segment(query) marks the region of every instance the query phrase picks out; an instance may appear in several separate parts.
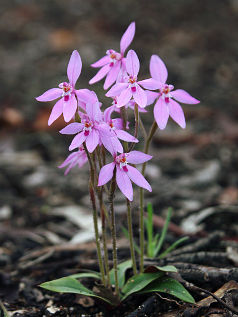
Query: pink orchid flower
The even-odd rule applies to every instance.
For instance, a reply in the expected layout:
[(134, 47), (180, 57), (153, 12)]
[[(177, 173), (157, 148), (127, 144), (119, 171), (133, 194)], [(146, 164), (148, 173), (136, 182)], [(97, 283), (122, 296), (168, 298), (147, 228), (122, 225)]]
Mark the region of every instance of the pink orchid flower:
[(69, 154), (69, 155), (65, 160), (58, 168), (63, 168), (67, 166), (68, 166), (65, 171), (63, 175), (67, 175), (71, 169), (77, 165), (80, 169), (87, 161), (87, 156), (83, 147), (82, 145), (81, 147), (79, 147), (78, 151)]
[[(150, 63), (150, 72), (153, 80), (156, 81), (159, 86), (159, 93), (151, 92), (155, 98), (159, 97), (154, 107), (154, 117), (156, 121), (159, 128), (163, 129), (166, 127), (169, 116), (180, 126), (184, 129), (186, 126), (184, 114), (181, 106), (174, 100), (187, 104), (198, 104), (200, 101), (191, 96), (190, 94), (185, 91), (181, 89), (173, 90), (174, 86), (166, 83), (168, 75), (167, 69), (164, 63), (157, 55), (152, 55)], [(156, 85), (153, 86), (156, 87)]]
[(122, 68), (125, 68), (125, 61), (124, 54), (126, 50), (131, 43), (134, 37), (135, 33), (135, 22), (132, 22), (127, 29), (123, 35), (120, 42), (120, 53), (117, 52), (111, 49), (107, 50), (106, 55), (96, 62), (90, 66), (97, 68), (101, 67), (97, 74), (89, 81), (89, 84), (93, 84), (99, 81), (106, 76), (106, 79), (104, 85), (104, 89), (107, 89), (117, 80), (118, 76), (121, 72)]
[[(134, 50), (130, 50), (127, 55), (126, 60), (126, 70), (128, 74), (124, 79), (124, 83), (116, 83), (106, 94), (107, 97), (113, 97), (118, 96), (117, 101), (117, 107), (122, 107), (129, 103), (132, 97), (139, 106), (143, 108), (147, 105), (147, 95), (145, 91), (140, 87), (142, 86), (150, 80), (137, 81), (137, 77), (139, 72), (140, 67), (140, 63), (137, 55)], [(153, 83), (152, 87), (156, 90), (155, 85), (158, 89), (158, 83), (151, 79), (150, 79)], [(147, 86), (151, 86), (148, 82)]]
[(133, 190), (131, 181), (133, 182), (138, 186), (146, 189), (151, 192), (152, 190), (150, 184), (146, 180), (142, 174), (134, 167), (127, 163), (136, 164), (140, 164), (149, 160), (153, 157), (142, 152), (136, 151), (132, 151), (128, 153), (123, 153), (117, 156), (114, 156), (114, 161), (102, 167), (100, 171), (99, 176), (98, 186), (102, 186), (112, 179), (115, 166), (116, 168), (116, 182), (119, 188), (124, 195), (131, 201), (133, 200)]
[(100, 102), (94, 103), (86, 103), (86, 114), (80, 112), (81, 123), (75, 122), (70, 124), (64, 128), (59, 132), (62, 134), (77, 134), (73, 139), (69, 148), (70, 151), (81, 146), (85, 142), (88, 151), (91, 153), (94, 151), (97, 146), (103, 144), (104, 146), (112, 155), (116, 152), (122, 153), (123, 151), (122, 145), (118, 139), (108, 126), (103, 120), (103, 116), (100, 107)]
[(114, 133), (117, 138), (124, 141), (129, 142), (139, 143), (139, 140), (127, 132), (123, 130), (123, 120), (120, 118), (111, 119), (111, 115), (114, 110), (113, 107), (108, 107), (104, 112), (104, 120), (108, 125), (112, 133)]
[[(75, 114), (77, 110), (77, 103), (75, 85), (80, 75), (82, 67), (82, 63), (81, 58), (78, 52), (74, 50), (70, 58), (67, 69), (68, 82), (64, 82), (59, 84), (59, 88), (53, 88), (48, 90), (40, 96), (35, 99), (42, 102), (52, 101), (61, 97), (56, 103), (53, 108), (50, 116), (48, 121), (48, 125), (51, 125), (62, 113), (65, 121), (68, 122), (72, 119)], [(77, 90), (77, 94), (80, 98), (81, 94), (84, 100), (86, 96), (86, 90), (82, 89), (82, 93), (81, 90)]]

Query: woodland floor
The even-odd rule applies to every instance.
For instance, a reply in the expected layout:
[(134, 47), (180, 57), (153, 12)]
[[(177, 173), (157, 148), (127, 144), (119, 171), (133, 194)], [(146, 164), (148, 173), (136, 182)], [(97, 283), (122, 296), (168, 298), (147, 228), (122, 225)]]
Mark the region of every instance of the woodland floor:
[[(10, 317), (75, 316), (186, 316), (238, 316), (234, 311), (238, 309), (238, 129), (237, 125), (238, 111), (236, 106), (237, 94), (235, 75), (238, 65), (234, 63), (237, 52), (236, 28), (238, 11), (236, 1), (196, 1), (191, 9), (191, 1), (181, 1), (180, 6), (163, 1), (152, 1), (147, 7), (142, 0), (128, 21), (128, 12), (133, 6), (131, 0), (124, 6), (116, 3), (116, 9), (112, 14), (107, 5), (114, 3), (109, 0), (102, 2), (98, 10), (93, 10), (98, 1), (72, 1), (66, 7), (64, 1), (36, 2), (4, 0), (1, 6), (4, 10), (0, 23), (0, 33), (2, 41), (0, 54), (2, 62), (0, 68), (5, 80), (1, 84), (0, 145), (0, 298)], [(51, 105), (40, 105), (34, 101), (34, 97), (63, 80), (68, 57), (73, 49), (78, 49), (85, 60), (85, 73), (90, 63), (98, 59), (105, 50), (105, 45), (116, 47), (122, 32), (133, 19), (138, 21), (138, 34), (134, 46), (142, 57), (142, 72), (146, 73), (150, 55), (160, 53), (168, 62), (168, 67), (172, 70), (170, 80), (202, 101), (200, 105), (183, 107), (187, 122), (187, 129), (183, 130), (171, 122), (166, 130), (157, 132), (151, 148), (153, 159), (147, 169), (147, 177), (154, 191), (146, 195), (146, 202), (152, 202), (155, 212), (154, 223), (156, 232), (160, 232), (168, 207), (172, 207), (174, 211), (165, 244), (165, 248), (179, 238), (186, 235), (190, 238), (163, 261), (155, 260), (158, 265), (173, 264), (178, 268), (177, 278), (182, 279), (196, 300), (197, 306), (185, 305), (171, 297), (163, 295), (134, 296), (117, 308), (112, 309), (101, 302), (69, 294), (62, 295), (43, 290), (38, 285), (43, 282), (76, 273), (83, 269), (98, 269), (87, 186), (88, 178), (87, 168), (72, 170), (66, 178), (57, 167), (65, 158), (71, 137), (66, 138), (56, 132), (65, 125), (60, 119), (52, 128), (46, 127)], [(128, 244), (121, 232), (121, 225), (126, 226), (126, 210), (123, 197), (118, 193), (115, 204), (119, 242), (118, 251), (120, 262), (129, 258)], [(136, 193), (133, 208), (134, 235), (138, 238), (138, 196)], [(87, 81), (94, 74), (92, 69), (80, 79), (81, 88), (87, 87)], [(196, 286), (216, 294), (223, 302), (214, 300)], [(148, 129), (153, 117), (142, 114)], [(153, 40), (161, 34), (161, 42)], [(95, 85), (100, 97), (104, 94)], [(161, 8), (166, 13), (158, 17)], [(216, 15), (210, 13), (216, 6)], [(151, 18), (148, 22), (142, 13)], [(147, 259), (146, 264), (151, 265), (151, 261)], [(109, 35), (112, 30), (114, 37)], [(108, 244), (111, 253), (110, 240)]]

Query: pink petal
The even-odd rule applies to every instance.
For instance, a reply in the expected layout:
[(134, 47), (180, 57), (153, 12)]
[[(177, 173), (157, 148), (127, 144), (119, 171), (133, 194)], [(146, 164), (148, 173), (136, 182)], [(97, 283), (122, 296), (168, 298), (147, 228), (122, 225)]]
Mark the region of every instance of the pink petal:
[(139, 151), (132, 151), (128, 153), (127, 154), (126, 158), (128, 163), (135, 164), (141, 164), (148, 161), (153, 157), (149, 155)]
[(162, 130), (166, 127), (169, 116), (169, 110), (167, 105), (163, 99), (161, 98), (159, 98), (154, 107), (154, 117), (157, 123), (158, 127)]
[(180, 126), (184, 129), (186, 127), (185, 116), (184, 118), (184, 113), (180, 105), (175, 101), (171, 99), (170, 100), (168, 104), (169, 109), (169, 113), (172, 119)]
[(99, 106), (99, 102), (95, 102), (97, 103), (87, 103), (86, 106), (86, 110), (87, 114), (92, 121), (101, 121), (102, 119), (102, 113)]
[(155, 99), (159, 97), (159, 93), (146, 90), (148, 91), (146, 91), (147, 99), (147, 106), (152, 104), (153, 102), (154, 104)]
[(155, 55), (152, 55), (150, 62), (150, 73), (153, 79), (154, 79), (162, 83), (166, 83), (168, 75), (168, 72), (166, 67), (164, 63), (159, 56)]
[(84, 141), (85, 141), (86, 137), (84, 134), (84, 132), (80, 132), (82, 133), (77, 134), (73, 139), (69, 147), (69, 149), (70, 151), (81, 146)]
[(122, 193), (128, 198), (128, 200), (132, 201), (133, 199), (133, 190), (131, 182), (127, 174), (127, 172), (125, 172), (118, 166), (117, 165), (116, 180), (117, 184)]
[(59, 132), (62, 134), (75, 134), (81, 132), (84, 127), (84, 124), (76, 122), (72, 123), (71, 123), (61, 130)]
[(113, 172), (115, 167), (115, 163), (113, 162), (111, 163), (106, 165), (101, 168), (98, 179), (98, 186), (101, 186), (107, 183), (113, 176)]
[(151, 192), (152, 190), (151, 186), (150, 185), (146, 180), (142, 174), (135, 168), (131, 166), (127, 165), (128, 170), (127, 174), (131, 180), (132, 181), (138, 186), (143, 188), (146, 189)]
[(107, 55), (103, 57), (96, 62), (92, 64), (91, 63), (91, 67), (97, 68), (102, 67), (109, 63), (110, 63), (110, 57)]
[(142, 86), (143, 88), (153, 90), (159, 89), (161, 86), (161, 84), (156, 80), (152, 78), (144, 80), (138, 82), (138, 84)]
[(71, 152), (62, 164), (58, 166), (58, 168), (62, 168), (69, 164), (74, 158), (74, 157), (78, 155), (78, 151), (72, 153)]
[(121, 107), (128, 103), (132, 96), (131, 88), (129, 87), (123, 91), (122, 92), (118, 98), (117, 101), (117, 107)]
[(120, 42), (120, 49), (122, 56), (126, 50), (131, 43), (134, 37), (135, 33), (135, 22), (132, 22), (127, 29), (123, 35)]
[(113, 111), (114, 113), (115, 107), (114, 105), (111, 106), (105, 109), (104, 113), (103, 114), (105, 122), (109, 122), (111, 119), (111, 115)]
[(131, 142), (139, 143), (137, 142), (139, 142), (138, 139), (137, 139), (133, 136), (131, 135), (127, 132), (123, 130), (115, 130), (115, 132), (118, 138), (124, 141)]
[(97, 73), (89, 82), (90, 85), (95, 83), (99, 81), (106, 76), (106, 75), (110, 70), (111, 69), (110, 65), (106, 65), (102, 67)]
[(110, 71), (108, 73), (106, 77), (105, 84), (104, 82), (104, 87), (103, 87), (105, 90), (109, 88), (116, 80), (118, 76), (120, 70), (121, 62), (119, 61), (115, 63), (114, 66), (112, 66)]
[(98, 100), (97, 96), (95, 92), (88, 89), (80, 89), (75, 91), (77, 96), (78, 100), (85, 103), (91, 102), (91, 103), (95, 102), (99, 101)]
[(128, 87), (128, 83), (118, 83), (114, 85), (106, 94), (107, 97), (112, 97), (119, 96), (123, 90), (124, 90)]
[(86, 141), (86, 145), (89, 152), (92, 153), (95, 149), (99, 143), (99, 136), (98, 132), (94, 129), (92, 129), (92, 130), (88, 136), (87, 135)]
[(137, 91), (133, 92), (133, 97), (135, 101), (140, 107), (144, 108), (147, 104), (147, 96), (144, 90), (138, 85), (136, 85), (136, 90)]
[(52, 110), (49, 118), (48, 123), (49, 126), (62, 114), (63, 110), (63, 100), (61, 97), (61, 99), (57, 101)]
[(112, 119), (113, 125), (116, 129), (121, 130), (123, 129), (123, 120), (120, 118), (115, 118), (117, 119)]
[(81, 58), (78, 52), (79, 51), (74, 50), (72, 53), (67, 69), (67, 74), (69, 81), (74, 88), (76, 82), (80, 75), (82, 67), (82, 63)]
[(100, 133), (100, 139), (105, 148), (113, 155), (117, 153), (117, 152), (121, 153), (123, 152), (123, 148), (120, 142), (116, 136), (114, 136), (108, 137), (107, 135), (103, 134), (101, 135)]
[(62, 96), (62, 90), (59, 88), (53, 88), (46, 91), (46, 92), (41, 95), (37, 97), (36, 98), (37, 101), (45, 102), (54, 100)]
[(177, 101), (187, 104), (196, 104), (200, 102), (200, 101), (193, 97), (188, 93), (185, 91), (181, 89), (176, 89), (178, 90), (173, 91), (170, 93), (174, 99), (175, 98)]
[(126, 63), (126, 69), (128, 73), (129, 74), (133, 76), (137, 76), (139, 72), (140, 67), (140, 63), (137, 55), (135, 51), (133, 50), (129, 50), (128, 54), (127, 52)]
[(77, 110), (77, 100), (74, 94), (73, 94), (68, 101), (64, 101), (63, 106), (63, 114), (65, 122), (69, 122), (73, 117), (75, 114)]

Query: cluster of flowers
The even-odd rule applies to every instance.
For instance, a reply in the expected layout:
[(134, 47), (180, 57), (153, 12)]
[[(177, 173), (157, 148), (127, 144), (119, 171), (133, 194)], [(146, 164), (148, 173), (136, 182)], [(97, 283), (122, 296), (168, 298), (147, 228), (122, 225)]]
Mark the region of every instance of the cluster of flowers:
[(131, 201), (133, 200), (133, 191), (131, 181), (141, 187), (151, 191), (151, 187), (142, 174), (134, 167), (128, 164), (140, 164), (150, 160), (151, 156), (139, 151), (131, 151), (125, 154), (120, 140), (137, 143), (138, 139), (123, 129), (123, 120), (119, 118), (111, 118), (113, 112), (120, 112), (121, 107), (134, 109), (137, 104), (139, 112), (146, 112), (145, 108), (155, 102), (154, 111), (154, 118), (160, 130), (166, 127), (169, 116), (184, 129), (186, 124), (182, 108), (175, 100), (183, 103), (194, 104), (200, 102), (182, 89), (173, 90), (174, 86), (166, 83), (168, 75), (167, 68), (161, 59), (156, 55), (151, 56), (150, 69), (151, 78), (139, 81), (138, 76), (140, 64), (137, 54), (134, 50), (129, 50), (125, 57), (125, 52), (135, 36), (135, 23), (132, 22), (122, 37), (120, 43), (120, 53), (111, 49), (107, 51), (105, 56), (90, 66), (100, 69), (94, 77), (88, 82), (92, 85), (105, 77), (104, 90), (110, 89), (105, 95), (113, 99), (111, 105), (102, 112), (101, 105), (95, 92), (87, 89), (76, 89), (75, 85), (81, 73), (82, 65), (81, 57), (75, 49), (71, 56), (67, 69), (68, 82), (59, 83), (58, 88), (52, 88), (36, 98), (39, 102), (47, 102), (60, 98), (53, 107), (48, 123), (50, 126), (62, 113), (65, 121), (75, 120), (59, 132), (63, 134), (76, 134), (69, 147), (70, 151), (75, 149), (79, 150), (70, 154), (60, 167), (67, 167), (65, 175), (75, 166), (83, 166), (87, 160), (84, 145), (89, 153), (93, 153), (98, 146), (103, 146), (110, 152), (113, 158), (113, 162), (103, 166), (100, 171), (98, 180), (98, 186), (102, 186), (112, 179), (115, 168), (117, 185), (123, 194)]

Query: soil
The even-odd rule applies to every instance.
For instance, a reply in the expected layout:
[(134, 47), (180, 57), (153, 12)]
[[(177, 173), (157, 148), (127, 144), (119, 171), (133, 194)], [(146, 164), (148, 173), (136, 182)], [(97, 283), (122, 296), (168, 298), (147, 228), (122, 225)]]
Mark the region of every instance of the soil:
[[(1, 114), (0, 153), (0, 302), (10, 316), (154, 316), (235, 316), (238, 304), (238, 226), (237, 222), (238, 206), (238, 130), (237, 125), (238, 111), (236, 106), (237, 42), (236, 38), (238, 7), (236, 1), (156, 1), (147, 2), (130, 0), (125, 3), (107, 0), (100, 2), (96, 0), (86, 1), (11, 1), (3, 0), (1, 4), (2, 14), (0, 22), (1, 50), (1, 61), (0, 70), (4, 79), (0, 87)], [(164, 248), (186, 234), (190, 238), (163, 260), (146, 260), (146, 265), (156, 265), (174, 264), (179, 272), (174, 276), (189, 290), (196, 300), (196, 305), (185, 304), (166, 294), (135, 295), (114, 309), (100, 301), (72, 294), (59, 294), (46, 291), (38, 286), (43, 282), (89, 269), (98, 270), (87, 187), (88, 177), (87, 168), (73, 170), (65, 177), (62, 169), (56, 168), (68, 155), (67, 148), (71, 138), (59, 135), (58, 130), (65, 126), (63, 120), (59, 120), (49, 128), (46, 123), (53, 104), (39, 104), (33, 98), (64, 80), (67, 62), (72, 50), (78, 48), (83, 60), (83, 71), (79, 82), (81, 88), (89, 88), (87, 82), (95, 74), (89, 65), (101, 57), (107, 48), (117, 48), (121, 35), (132, 20), (136, 21), (137, 31), (133, 46), (140, 56), (143, 76), (148, 76), (148, 65), (151, 54), (158, 54), (165, 60), (169, 70), (169, 79), (177, 87), (185, 89), (202, 101), (198, 106), (183, 106), (188, 126), (184, 131), (171, 121), (165, 131), (157, 131), (151, 149), (152, 160), (147, 169), (147, 177), (154, 191), (146, 195), (146, 201), (153, 204), (155, 212), (154, 223), (156, 232), (160, 232), (169, 206), (174, 210)], [(123, 197), (118, 192), (115, 205), (118, 240), (118, 253), (120, 262), (129, 258), (128, 244), (121, 231), (122, 225), (126, 226), (126, 211)], [(136, 192), (133, 207), (133, 222), (136, 241), (138, 238), (138, 196)], [(146, 127), (150, 127), (152, 120), (152, 108), (148, 115), (142, 114)], [(100, 84), (93, 86), (100, 98), (104, 99)], [(109, 250), (111, 262), (111, 242), (108, 241)], [(207, 291), (217, 295), (215, 300)]]

